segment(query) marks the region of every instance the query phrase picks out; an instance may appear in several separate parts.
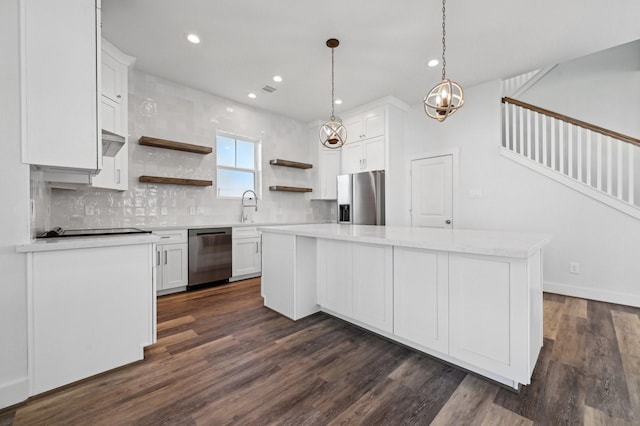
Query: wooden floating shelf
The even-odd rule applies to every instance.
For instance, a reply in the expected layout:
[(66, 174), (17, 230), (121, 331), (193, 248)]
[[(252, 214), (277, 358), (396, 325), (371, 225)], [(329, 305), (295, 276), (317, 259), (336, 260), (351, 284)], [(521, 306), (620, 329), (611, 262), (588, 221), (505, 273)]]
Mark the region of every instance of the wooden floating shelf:
[(295, 192), (312, 192), (311, 188), (296, 187), (286, 186), (271, 186), (268, 188), (272, 191), (276, 191)]
[(146, 136), (142, 136), (139, 140), (139, 144), (143, 145), (176, 150), (189, 152), (202, 154), (206, 155), (212, 152), (212, 148), (210, 147), (185, 143), (174, 141), (150, 137)]
[(273, 159), (269, 161), (271, 165), (275, 165), (303, 169), (308, 169), (313, 167), (312, 164), (298, 162), (280, 159)]
[(194, 179), (176, 178), (166, 177), (148, 176), (144, 175), (139, 177), (139, 182), (149, 183), (166, 184), (186, 185), (197, 186), (212, 186), (213, 181), (209, 180), (202, 180)]

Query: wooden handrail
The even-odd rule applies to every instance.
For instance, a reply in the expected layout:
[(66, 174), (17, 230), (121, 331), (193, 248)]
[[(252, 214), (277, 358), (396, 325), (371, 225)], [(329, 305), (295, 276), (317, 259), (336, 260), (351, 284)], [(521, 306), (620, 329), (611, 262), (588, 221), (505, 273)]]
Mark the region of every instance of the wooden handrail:
[(509, 103), (515, 105), (561, 120), (586, 129), (629, 143), (640, 147), (640, 139), (635, 138), (588, 123), (571, 117), (529, 104), (509, 97), (502, 97), (502, 103)]

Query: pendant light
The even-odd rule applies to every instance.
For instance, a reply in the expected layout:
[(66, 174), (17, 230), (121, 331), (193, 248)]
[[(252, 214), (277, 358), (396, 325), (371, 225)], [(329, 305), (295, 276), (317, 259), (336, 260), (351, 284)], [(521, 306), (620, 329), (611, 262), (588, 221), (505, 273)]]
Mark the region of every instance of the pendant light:
[(342, 147), (346, 141), (347, 135), (346, 129), (340, 120), (335, 118), (334, 109), (335, 102), (334, 97), (334, 50), (339, 44), (339, 40), (333, 38), (326, 41), (327, 47), (331, 48), (331, 115), (330, 120), (326, 122), (321, 126), (319, 136), (321, 144), (330, 149), (336, 149)]
[(445, 53), (446, 49), (445, 36), (446, 36), (445, 23), (446, 16), (445, 11), (445, 6), (446, 0), (442, 0), (442, 81), (431, 89), (424, 99), (424, 108), (425, 112), (429, 117), (441, 122), (453, 114), (464, 105), (464, 93), (462, 87), (456, 82), (446, 78), (446, 66)]

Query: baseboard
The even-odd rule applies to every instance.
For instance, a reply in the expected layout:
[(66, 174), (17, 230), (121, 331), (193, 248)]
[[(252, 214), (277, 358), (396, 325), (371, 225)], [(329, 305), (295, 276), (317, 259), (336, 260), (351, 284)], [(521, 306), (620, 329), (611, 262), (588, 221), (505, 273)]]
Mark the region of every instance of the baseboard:
[(573, 297), (576, 297), (605, 302), (630, 306), (636, 307), (640, 307), (640, 295), (635, 294), (623, 293), (601, 289), (588, 288), (580, 286), (545, 281), (543, 285), (544, 291)]
[(28, 390), (28, 378), (24, 377), (16, 380), (0, 384), (0, 409), (14, 405), (23, 402), (29, 397)]

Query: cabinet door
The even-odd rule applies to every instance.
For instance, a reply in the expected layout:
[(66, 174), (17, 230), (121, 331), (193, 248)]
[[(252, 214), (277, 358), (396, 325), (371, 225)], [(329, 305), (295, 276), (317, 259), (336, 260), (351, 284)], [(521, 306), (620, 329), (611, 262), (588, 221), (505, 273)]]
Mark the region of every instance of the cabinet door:
[(363, 150), (361, 142), (347, 142), (342, 149), (342, 174), (356, 173), (362, 171), (363, 167)]
[(97, 175), (91, 177), (91, 186), (99, 188), (116, 189), (116, 181), (115, 183), (116, 174), (115, 157), (103, 157), (103, 167)]
[(121, 135), (125, 133), (122, 130), (122, 121), (121, 104), (112, 100), (105, 96), (101, 96), (101, 108), (102, 128), (106, 130)]
[(448, 253), (440, 252), (394, 247), (394, 334), (425, 347), (433, 349), (443, 353), (448, 353)]
[(347, 141), (357, 141), (364, 138), (364, 133), (362, 117), (360, 114), (355, 116), (349, 117), (344, 120), (343, 123), (347, 131)]
[(160, 246), (162, 261), (162, 281), (161, 288), (164, 290), (179, 287), (186, 286), (188, 282), (188, 244), (169, 244)]
[(250, 274), (260, 273), (261, 267), (261, 255), (260, 246), (261, 242), (259, 237), (257, 238), (234, 239), (232, 245), (232, 276), (235, 277)]
[(504, 377), (513, 378), (521, 383), (528, 383), (530, 376), (526, 362), (528, 355), (527, 330), (527, 316), (522, 314), (528, 309), (526, 301), (528, 297), (527, 293), (526, 266), (525, 262), (486, 256), (450, 254), (450, 337), (450, 355), (456, 358)]
[(122, 190), (128, 190), (128, 143), (127, 141), (124, 145), (116, 155), (114, 167), (115, 167), (114, 173), (114, 177), (115, 189)]
[(30, 164), (86, 170), (99, 170), (102, 166), (98, 134), (98, 97), (97, 67), (99, 59), (97, 55), (98, 38), (100, 33), (95, 2), (71, 0), (32, 0), (20, 2), (23, 6), (21, 44), (24, 66), (22, 70), (23, 121), (25, 128), (23, 135), (23, 161)]
[(364, 151), (364, 171), (385, 170), (384, 136), (379, 136), (379, 137), (368, 139), (362, 142)]
[(330, 240), (323, 240), (320, 248), (322, 260), (318, 262), (319, 272), (319, 297), (321, 306), (347, 317), (352, 317), (353, 313), (352, 300), (353, 302), (352, 243), (347, 242)]
[(102, 72), (101, 78), (102, 88), (101, 86), (102, 95), (117, 103), (120, 103), (122, 98), (122, 70), (121, 72), (122, 64), (110, 55), (102, 51), (101, 73)]
[(393, 332), (393, 280), (392, 247), (388, 246), (357, 244), (353, 244), (353, 318), (367, 324), (389, 333)]
[(337, 177), (340, 173), (340, 150), (320, 150), (320, 198), (327, 200), (333, 200), (337, 199)]
[(378, 109), (373, 111), (365, 113), (362, 119), (362, 123), (364, 138), (370, 138), (380, 136), (385, 134), (385, 130), (384, 109)]

